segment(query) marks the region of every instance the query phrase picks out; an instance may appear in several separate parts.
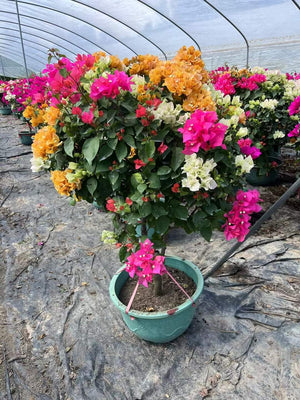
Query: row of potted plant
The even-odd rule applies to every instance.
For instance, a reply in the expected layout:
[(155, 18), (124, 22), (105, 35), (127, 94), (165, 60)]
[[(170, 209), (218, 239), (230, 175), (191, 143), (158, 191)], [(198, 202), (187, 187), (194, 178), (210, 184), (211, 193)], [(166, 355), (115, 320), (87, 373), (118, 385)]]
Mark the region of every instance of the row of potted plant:
[[(124, 60), (98, 52), (92, 55), (78, 55), (74, 62), (53, 51), (56, 61), (47, 65), (43, 72), (43, 84), (33, 88), (23, 104), (27, 106), (23, 114), (38, 131), (34, 136), (32, 166), (33, 172), (48, 171), (56, 189), (61, 195), (69, 197), (72, 205), (81, 200), (95, 203), (112, 216), (114, 231), (102, 233), (103, 242), (115, 244), (119, 249), (120, 260), (125, 263), (111, 282), (111, 297), (122, 311), (124, 320), (140, 337), (154, 341), (169, 341), (184, 331), (189, 324), (194, 311), (192, 307), (203, 287), (203, 279), (198, 268), (185, 261), (166, 255), (168, 232), (176, 226), (188, 233), (197, 232), (209, 241), (215, 229), (223, 230), (226, 238), (243, 241), (249, 231), (251, 214), (260, 210), (258, 190), (246, 190), (245, 177), (253, 168), (255, 160), (261, 156), (262, 149), (250, 135), (254, 131), (247, 128), (250, 115), (241, 95), (222, 93), (204, 66), (200, 52), (191, 47), (182, 47), (171, 61), (162, 61), (151, 54)], [(142, 287), (148, 287), (158, 295), (163, 293), (162, 284), (166, 276), (175, 283), (174, 287), (183, 292), (187, 299), (183, 307), (176, 306), (161, 313), (133, 311), (134, 298)], [(181, 269), (197, 284), (196, 292), (189, 294), (173, 275), (170, 268)], [(138, 281), (127, 304), (122, 304), (119, 294), (129, 275)], [(188, 308), (188, 321), (181, 322), (182, 312)], [(159, 320), (158, 326), (153, 323), (156, 316)], [(168, 331), (162, 332), (162, 325)]]
[(300, 74), (294, 73), (295, 74), (282, 73), (277, 70), (270, 70), (262, 68), (242, 69), (240, 70), (233, 67), (224, 66), (210, 72), (210, 77), (215, 89), (219, 90), (229, 98), (239, 96), (242, 106), (245, 111), (246, 118), (247, 138), (245, 142), (245, 147), (246, 155), (249, 151), (247, 148), (250, 143), (258, 149), (254, 162), (260, 176), (271, 173), (277, 167), (280, 160), (280, 148), (283, 146), (292, 146), (298, 150), (300, 141), (299, 134), (294, 129), (299, 122), (299, 116), (295, 113), (290, 113), (290, 107), (292, 102), (299, 101), (300, 91)]

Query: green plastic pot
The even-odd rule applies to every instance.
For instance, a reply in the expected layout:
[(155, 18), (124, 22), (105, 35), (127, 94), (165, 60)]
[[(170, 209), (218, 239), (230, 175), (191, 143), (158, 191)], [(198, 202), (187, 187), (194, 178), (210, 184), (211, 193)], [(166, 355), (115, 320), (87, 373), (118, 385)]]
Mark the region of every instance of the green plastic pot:
[(32, 136), (34, 136), (34, 133), (26, 131), (22, 132), (22, 130), (19, 134), (20, 139), (22, 144), (25, 145), (31, 145), (33, 143)]
[(10, 115), (12, 112), (10, 107), (1, 107), (0, 110), (0, 115)]
[[(271, 169), (268, 174), (263, 175), (259, 175), (259, 168), (255, 166), (251, 169), (250, 173), (246, 174), (246, 181), (250, 184), (254, 186), (269, 186), (277, 184), (279, 178), (279, 174), (277, 169)], [(275, 161), (279, 166), (281, 163), (281, 159), (277, 157), (273, 156), (269, 156), (269, 162)]]
[(129, 277), (128, 273), (124, 270), (124, 266), (118, 270), (111, 280), (109, 289), (111, 299), (116, 307), (120, 310), (124, 321), (128, 328), (141, 339), (156, 343), (164, 343), (172, 341), (184, 333), (191, 323), (195, 312), (195, 304), (199, 298), (202, 292), (204, 283), (203, 277), (199, 269), (192, 262), (173, 256), (167, 256), (165, 259), (165, 265), (185, 272), (196, 283), (196, 290), (192, 297), (194, 304), (188, 299), (185, 302), (174, 309), (158, 312), (143, 312), (134, 310), (130, 310), (127, 315), (125, 311), (127, 307), (119, 300), (118, 296), (124, 284)]

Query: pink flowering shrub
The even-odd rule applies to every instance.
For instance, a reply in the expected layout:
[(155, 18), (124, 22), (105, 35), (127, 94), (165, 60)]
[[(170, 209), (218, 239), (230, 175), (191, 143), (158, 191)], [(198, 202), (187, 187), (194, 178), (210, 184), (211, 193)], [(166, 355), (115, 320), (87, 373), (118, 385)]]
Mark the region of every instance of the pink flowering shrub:
[(225, 215), (226, 219), (226, 222), (223, 227), (225, 228), (224, 233), (228, 241), (235, 238), (240, 242), (244, 241), (245, 238), (249, 231), (251, 225), (250, 221), (252, 213), (256, 213), (260, 211), (262, 207), (257, 203), (262, 200), (259, 197), (259, 192), (256, 190), (250, 190), (246, 192), (239, 190), (236, 195), (236, 199), (231, 210)]
[(208, 111), (196, 110), (186, 122), (183, 128), (177, 130), (183, 134), (183, 143), (186, 145), (182, 153), (188, 155), (198, 152), (200, 148), (206, 151), (219, 147), (226, 149), (226, 147), (223, 142), (226, 131), (228, 127), (226, 125), (217, 122), (218, 118), (217, 114), (212, 111)]
[(291, 116), (299, 113), (300, 111), (300, 96), (298, 96), (298, 97), (294, 99), (294, 101), (290, 104), (289, 109), (289, 115)]
[(153, 275), (155, 274), (162, 275), (166, 273), (166, 269), (164, 265), (165, 256), (155, 255), (155, 251), (152, 242), (148, 239), (144, 240), (146, 241), (140, 243), (140, 248), (136, 252), (132, 252), (125, 263), (126, 269), (132, 279), (137, 274), (139, 283), (148, 288), (148, 283), (152, 283)]

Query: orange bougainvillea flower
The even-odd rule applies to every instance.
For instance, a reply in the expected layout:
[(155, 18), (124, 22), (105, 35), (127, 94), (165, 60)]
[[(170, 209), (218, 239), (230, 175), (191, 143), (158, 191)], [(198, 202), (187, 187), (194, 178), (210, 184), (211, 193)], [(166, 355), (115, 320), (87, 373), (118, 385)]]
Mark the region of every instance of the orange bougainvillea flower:
[(52, 180), (56, 190), (61, 195), (69, 196), (73, 190), (80, 188), (81, 184), (79, 179), (75, 182), (70, 183), (67, 179), (66, 177), (67, 173), (71, 173), (72, 171), (71, 169), (67, 169), (63, 171), (57, 170), (51, 171), (51, 180)]
[(54, 126), (59, 118), (60, 120), (61, 113), (59, 109), (51, 106), (46, 109), (44, 116), (44, 121), (49, 125)]
[(120, 59), (116, 56), (111, 55), (110, 58), (110, 68), (117, 69), (121, 71), (123, 71), (125, 68), (125, 66)]
[(34, 137), (34, 141), (32, 145), (32, 149), (34, 158), (40, 157), (44, 159), (48, 157), (48, 155), (52, 154), (56, 152), (61, 143), (59, 138), (56, 133), (55, 129), (51, 126), (45, 126), (36, 133)]
[(148, 55), (139, 55), (135, 57), (128, 61), (128, 59), (125, 59), (124, 62), (125, 65), (130, 65), (130, 75), (138, 74), (143, 75), (149, 75), (149, 72), (157, 66), (160, 62), (159, 58), (157, 56), (146, 54)]
[(30, 105), (26, 107), (26, 108), (23, 112), (24, 119), (25, 118), (29, 120), (35, 115), (35, 112), (33, 106)]
[(194, 92), (189, 95), (183, 102), (182, 106), (185, 112), (186, 111), (193, 112), (197, 109), (201, 109), (207, 111), (215, 111), (216, 107), (214, 102), (211, 96), (210, 92), (203, 88), (198, 92)]

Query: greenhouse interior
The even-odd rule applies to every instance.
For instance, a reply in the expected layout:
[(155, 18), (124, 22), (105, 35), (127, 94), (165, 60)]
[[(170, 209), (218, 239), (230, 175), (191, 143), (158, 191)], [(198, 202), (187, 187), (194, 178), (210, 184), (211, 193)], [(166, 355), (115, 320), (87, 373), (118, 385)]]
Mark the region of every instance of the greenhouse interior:
[(300, 396), (300, 6), (299, 0), (125, 0), (0, 0), (0, 205), (1, 221), (0, 294), (0, 400), (298, 400)]

